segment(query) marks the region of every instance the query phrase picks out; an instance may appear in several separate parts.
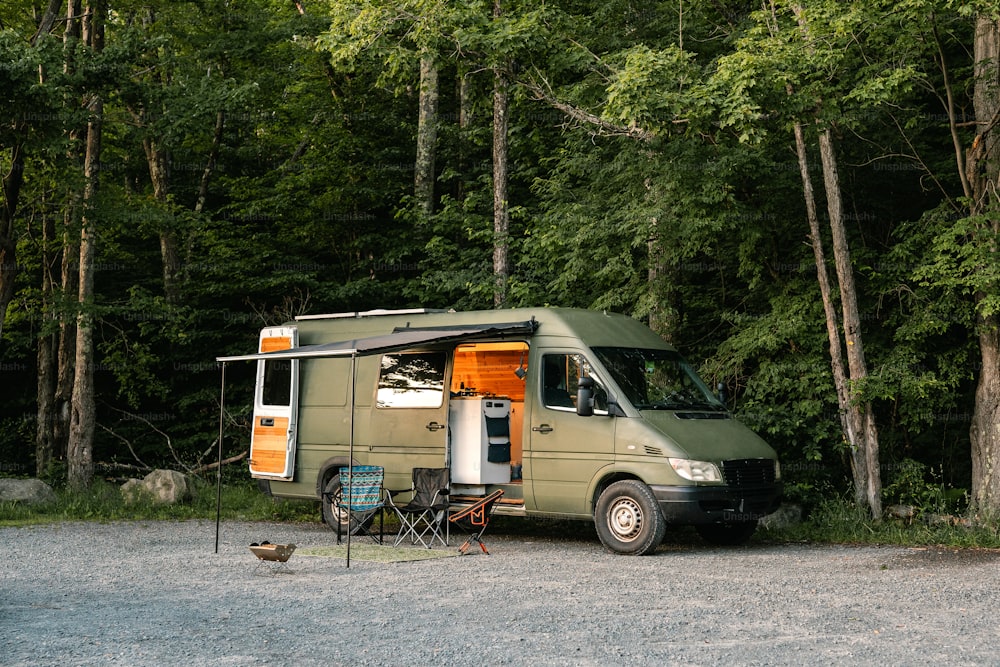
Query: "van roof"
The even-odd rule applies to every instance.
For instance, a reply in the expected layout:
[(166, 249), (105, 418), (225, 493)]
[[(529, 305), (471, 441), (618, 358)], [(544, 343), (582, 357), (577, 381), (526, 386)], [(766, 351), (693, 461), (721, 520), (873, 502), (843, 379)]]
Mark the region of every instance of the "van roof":
[(300, 315), (295, 317), (295, 321), (325, 319), (338, 319), (353, 318), (374, 317), (396, 315), (456, 312), (442, 309), (413, 308), (415, 309), (377, 309), (366, 311), (356, 311), (326, 314), (306, 315)]
[(322, 316), (304, 316), (286, 324), (299, 328), (299, 345), (312, 345), (387, 334), (400, 329), (413, 328), (435, 328), (466, 325), (482, 325), (535, 320), (539, 327), (532, 338), (546, 338), (563, 337), (582, 341), (589, 346), (609, 346), (670, 348), (665, 342), (645, 325), (625, 315), (603, 311), (572, 308), (546, 307), (523, 308), (473, 311), (415, 309), (405, 310), (378, 310)]

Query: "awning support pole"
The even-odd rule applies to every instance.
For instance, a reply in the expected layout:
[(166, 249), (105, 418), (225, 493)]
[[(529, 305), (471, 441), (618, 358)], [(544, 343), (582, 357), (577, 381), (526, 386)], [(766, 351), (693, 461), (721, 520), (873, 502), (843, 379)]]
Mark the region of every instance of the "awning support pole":
[(215, 553), (218, 554), (219, 550), (219, 543), (221, 512), (221, 489), (222, 467), (224, 422), (225, 380), (226, 363), (222, 362), (221, 378), (220, 407), (218, 445), (217, 490), (216, 527), (215, 538)]
[(351, 539), (352, 529), (352, 514), (354, 483), (352, 469), (354, 460), (353, 455), (355, 436), (355, 416), (356, 394), (357, 360), (357, 355), (355, 351), (351, 356), (351, 389), (350, 412), (349, 456), (348, 465), (350, 485), (348, 491), (348, 511), (346, 567), (350, 568)]

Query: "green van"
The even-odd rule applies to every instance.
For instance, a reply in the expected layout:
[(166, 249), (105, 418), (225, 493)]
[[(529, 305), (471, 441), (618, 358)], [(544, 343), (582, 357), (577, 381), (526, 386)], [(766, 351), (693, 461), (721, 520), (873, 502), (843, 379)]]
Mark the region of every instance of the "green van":
[(732, 416), (681, 355), (642, 323), (622, 315), (578, 309), (525, 308), (508, 310), (461, 312), (419, 309), (308, 316), (260, 332), (259, 353), (218, 359), (258, 361), (249, 470), (265, 491), (279, 497), (318, 499), (323, 505), (323, 517), (332, 527), (342, 520), (325, 499), (339, 488), (339, 468), (350, 463), (384, 466), (387, 488), (408, 488), (413, 467), (450, 468), (453, 504), (470, 503), (500, 487), (505, 493), (498, 514), (593, 520), (602, 543), (612, 552), (641, 555), (655, 552), (669, 525), (693, 525), (706, 540), (719, 544), (740, 544), (751, 538), (759, 519), (777, 508), (782, 488), (776, 451)]

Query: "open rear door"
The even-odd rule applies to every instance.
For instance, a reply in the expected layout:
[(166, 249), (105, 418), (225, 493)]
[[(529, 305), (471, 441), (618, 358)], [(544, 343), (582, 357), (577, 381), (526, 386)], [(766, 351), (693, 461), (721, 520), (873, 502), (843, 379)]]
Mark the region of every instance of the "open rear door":
[[(249, 466), (252, 477), (258, 478), (292, 480), (294, 473), (294, 459), (296, 440), (298, 370), (300, 361), (293, 359), (258, 360), (255, 390), (253, 425)], [(273, 352), (297, 347), (297, 329), (293, 327), (271, 327), (260, 331), (259, 353)]]

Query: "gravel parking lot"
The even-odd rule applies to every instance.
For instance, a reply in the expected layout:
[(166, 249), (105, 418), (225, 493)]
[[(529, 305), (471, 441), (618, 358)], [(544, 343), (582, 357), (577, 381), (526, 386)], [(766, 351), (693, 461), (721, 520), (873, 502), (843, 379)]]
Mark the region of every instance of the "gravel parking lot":
[(0, 563), (0, 638), (4, 665), (609, 665), (996, 664), (1000, 629), (1000, 554), (992, 551), (757, 544), (739, 548), (711, 548), (695, 540), (669, 540), (651, 557), (621, 557), (604, 551), (595, 537), (542, 537), (526, 534), (487, 534), (491, 556), (481, 554), (413, 562), (387, 563), (338, 559), (292, 555), (288, 573), (260, 577), (248, 544), (264, 540), (308, 546), (332, 545), (335, 535), (321, 526), (226, 522), (222, 524), (219, 554), (214, 553), (215, 525), (211, 522), (126, 522), (105, 524), (73, 523), (0, 530), (6, 556)]

